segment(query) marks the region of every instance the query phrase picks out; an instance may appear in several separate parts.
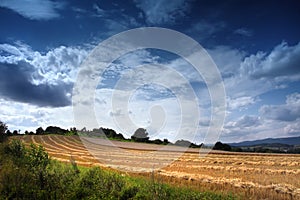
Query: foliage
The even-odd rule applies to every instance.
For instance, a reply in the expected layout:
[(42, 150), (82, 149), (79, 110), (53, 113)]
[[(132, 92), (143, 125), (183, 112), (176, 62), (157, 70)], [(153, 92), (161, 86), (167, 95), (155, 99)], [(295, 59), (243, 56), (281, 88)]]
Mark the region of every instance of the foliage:
[(6, 136), (5, 133), (7, 129), (7, 128), (6, 124), (1, 121), (0, 122), (0, 142), (3, 142), (4, 141)]
[(36, 135), (40, 135), (44, 134), (44, 129), (41, 127), (40, 127), (36, 129)]
[(153, 140), (153, 143), (156, 144), (164, 144), (164, 142), (163, 141), (159, 139), (157, 139)]
[(67, 133), (67, 130), (63, 129), (59, 127), (53, 126), (49, 126), (45, 129), (45, 133), (50, 134), (59, 134), (63, 135)]
[(6, 124), (1, 121), (0, 122), (0, 134), (5, 134), (5, 133), (7, 129), (7, 128)]
[(131, 137), (132, 140), (138, 142), (147, 142), (149, 140), (148, 133), (146, 130), (147, 129), (142, 128), (138, 128)]
[(231, 146), (227, 144), (223, 144), (222, 142), (216, 142), (216, 143), (213, 148), (215, 150), (232, 151), (231, 150)]
[(190, 147), (191, 143), (190, 141), (184, 140), (177, 140), (175, 143), (175, 145), (180, 146), (186, 147)]
[(104, 133), (107, 138), (117, 139), (121, 140), (125, 140), (124, 136), (120, 133), (118, 135), (118, 132), (117, 134), (115, 130), (107, 128), (102, 128), (101, 126), (100, 130)]

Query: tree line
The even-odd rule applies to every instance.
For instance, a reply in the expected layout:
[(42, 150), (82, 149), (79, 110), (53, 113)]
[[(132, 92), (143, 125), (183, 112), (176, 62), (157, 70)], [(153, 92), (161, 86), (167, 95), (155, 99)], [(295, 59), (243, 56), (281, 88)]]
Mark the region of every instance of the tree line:
[(15, 130), (11, 132), (8, 128), (6, 124), (1, 121), (0, 122), (0, 141), (2, 141), (5, 137), (9, 136), (24, 135), (43, 135), (50, 134), (69, 135), (78, 135), (78, 132), (76, 128), (74, 127), (73, 127), (69, 129), (65, 129), (55, 126), (48, 126), (45, 130), (41, 127), (37, 128), (35, 132), (31, 131), (27, 131), (27, 130), (23, 133), (22, 134), (20, 130)]
[[(125, 138), (122, 133), (117, 133), (114, 129), (99, 127), (101, 128), (95, 128), (91, 130), (88, 130), (85, 128), (78, 130), (74, 127), (68, 129), (64, 129), (60, 127), (54, 126), (48, 126), (45, 130), (41, 127), (37, 128), (35, 132), (26, 130), (24, 133), (20, 133), (20, 131), (15, 130), (12, 132), (8, 129), (7, 125), (0, 120), (0, 141), (3, 141), (5, 137), (12, 136), (21, 135), (25, 134), (26, 135), (44, 135), (48, 134), (71, 135), (82, 135), (98, 137), (105, 137), (112, 140), (136, 142), (152, 144), (165, 145), (173, 145), (185, 147), (195, 148), (199, 148), (204, 147), (203, 143), (199, 144), (194, 143), (187, 140), (178, 140), (174, 143), (170, 142), (167, 138), (163, 139), (156, 139), (150, 140), (149, 134), (145, 128), (138, 128), (133, 134), (130, 138)], [(232, 149), (228, 144), (224, 144), (218, 141), (212, 148), (216, 150), (220, 150), (231, 151)]]

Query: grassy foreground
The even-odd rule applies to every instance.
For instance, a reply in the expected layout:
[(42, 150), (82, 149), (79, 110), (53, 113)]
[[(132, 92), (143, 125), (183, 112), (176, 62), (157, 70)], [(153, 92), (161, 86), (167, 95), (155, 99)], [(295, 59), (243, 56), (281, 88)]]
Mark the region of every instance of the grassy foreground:
[(145, 199), (221, 199), (235, 199), (233, 196), (220, 194), (216, 194), (212, 192), (201, 192), (185, 188), (181, 188), (160, 183), (154, 180), (156, 179), (151, 180), (123, 175), (119, 173), (100, 169), (99, 167), (89, 168), (78, 167), (75, 161), (71, 160), (71, 164), (66, 164), (50, 159), (47, 153), (42, 146), (31, 145), (30, 148), (26, 148), (23, 143), (18, 140), (13, 140), (9, 143), (0, 143), (0, 199)]

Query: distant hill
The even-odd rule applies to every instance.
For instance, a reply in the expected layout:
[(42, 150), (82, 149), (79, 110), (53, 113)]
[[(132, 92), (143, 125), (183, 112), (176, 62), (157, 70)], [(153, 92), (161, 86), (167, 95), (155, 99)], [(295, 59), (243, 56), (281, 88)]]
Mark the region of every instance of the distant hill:
[(259, 140), (249, 141), (245, 141), (237, 143), (229, 143), (229, 145), (239, 147), (252, 146), (256, 145), (269, 144), (276, 144), (295, 145), (300, 145), (300, 136), (296, 137), (280, 138), (268, 138)]

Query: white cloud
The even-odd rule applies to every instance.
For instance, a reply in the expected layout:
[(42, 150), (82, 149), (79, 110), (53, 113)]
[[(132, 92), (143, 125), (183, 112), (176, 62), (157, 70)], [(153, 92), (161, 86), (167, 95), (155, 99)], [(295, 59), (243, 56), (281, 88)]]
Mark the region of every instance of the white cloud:
[[(227, 96), (228, 110), (226, 124), (220, 140), (228, 142), (237, 141), (260, 139), (268, 137), (287, 137), (295, 134), (299, 134), (299, 103), (299, 93), (293, 94), (287, 96), (286, 104), (280, 105), (267, 105), (263, 106), (257, 116), (253, 115), (244, 115), (247, 113), (258, 113), (254, 105), (258, 102), (263, 103), (264, 99), (260, 99), (260, 95), (278, 89), (288, 89), (290, 82), (299, 80), (299, 72), (295, 68), (296, 60), (299, 58), (298, 51), (299, 44), (294, 46), (288, 46), (284, 43), (274, 48), (270, 53), (264, 52), (259, 52), (245, 58), (245, 53), (238, 50), (227, 47), (217, 47), (208, 51), (214, 59), (222, 74), (226, 90)], [(260, 73), (264, 70), (264, 75), (259, 78), (256, 75)], [(253, 121), (254, 125), (250, 126)], [(282, 60), (286, 60), (284, 63)]]
[(12, 10), (16, 12), (26, 18), (33, 20), (48, 20), (52, 19), (57, 18), (60, 16), (57, 10), (62, 9), (62, 8), (64, 4), (60, 2), (54, 2), (50, 0), (38, 1), (40, 0), (24, 0), (20, 1), (16, 0), (1, 0), (0, 3), (0, 7), (4, 7)]
[(300, 94), (298, 93), (293, 93), (295, 94), (288, 95), (286, 99), (286, 104), (278, 105), (265, 105), (261, 107), (260, 111), (261, 115), (268, 119), (276, 120), (280, 121), (284, 121), (289, 122), (294, 121), (300, 118)]
[(295, 93), (293, 94), (287, 95), (286, 103), (279, 105), (265, 105), (261, 107), (258, 116), (252, 115), (244, 115), (236, 119), (232, 119), (226, 123), (222, 136), (222, 140), (230, 142), (235, 141), (242, 141), (249, 140), (262, 139), (270, 137), (272, 138), (281, 137), (289, 137), (294, 136), (300, 134), (300, 109), (300, 93)]
[(235, 29), (234, 33), (240, 35), (248, 37), (251, 37), (253, 35), (253, 31), (250, 30), (245, 28), (240, 28), (236, 30)]
[(239, 127), (240, 128), (253, 127), (257, 126), (261, 124), (260, 121), (259, 117), (255, 116), (251, 116), (245, 115), (241, 117), (235, 124), (235, 126)]
[(194, 36), (194, 38), (197, 38), (202, 41), (203, 40), (208, 39), (212, 37), (217, 33), (224, 29), (226, 26), (227, 25), (223, 22), (213, 22), (205, 20), (201, 20), (193, 24), (189, 30), (186, 32)]
[[(125, 94), (131, 89), (127, 87), (133, 83), (140, 84), (150, 80), (154, 83), (167, 83), (169, 91), (150, 84), (151, 90), (155, 90), (155, 93), (144, 91), (142, 89), (136, 90), (126, 112), (123, 107), (112, 109), (111, 105), (112, 93), (115, 89), (104, 88), (108, 85), (100, 85), (104, 87), (96, 91), (96, 109), (99, 125), (115, 129), (119, 132), (126, 132), (117, 126), (113, 118), (128, 115), (139, 126), (149, 127), (149, 133), (160, 138), (174, 138), (180, 121), (180, 117), (184, 116), (183, 130), (185, 130), (183, 135), (184, 139), (192, 139), (191, 134), (194, 123), (195, 115), (181, 115), (179, 106), (174, 95), (160, 95), (157, 99), (155, 95), (171, 91), (172, 93), (180, 92), (184, 98), (183, 102), (188, 112), (194, 113), (190, 101), (194, 101), (185, 89), (187, 83), (195, 84), (194, 89), (199, 101), (200, 121), (196, 122), (198, 126), (198, 141), (202, 141), (208, 127), (210, 119), (210, 96), (200, 75), (184, 60), (180, 58), (165, 61), (161, 55), (155, 55), (150, 50), (141, 50), (123, 56), (107, 69), (105, 78), (115, 80), (123, 76), (125, 82), (119, 90)], [(278, 57), (278, 49), (286, 49), (284, 54), (279, 54), (286, 56), (291, 60), (295, 60), (297, 45), (293, 47), (286, 47), (280, 45), (270, 53), (258, 53), (244, 59), (246, 53), (226, 46), (219, 46), (208, 51), (217, 64), (223, 76), (226, 89), (229, 110), (227, 122), (223, 134), (224, 141), (235, 141), (249, 139), (259, 139), (267, 137), (279, 137), (296, 134), (299, 129), (299, 92), (288, 96), (285, 105), (266, 105), (261, 108), (261, 116), (247, 115), (241, 112), (260, 101), (264, 101), (258, 97), (264, 93), (283, 86), (283, 80), (274, 79), (254, 78), (252, 74), (257, 74), (257, 67), (261, 67), (265, 60), (273, 60), (268, 57)], [(28, 45), (18, 43), (14, 45), (4, 44), (0, 45), (0, 62), (13, 63), (23, 60), (34, 66), (33, 80), (35, 84), (48, 83), (54, 84), (60, 81), (71, 83), (75, 81), (78, 68), (81, 62), (88, 54), (88, 50), (78, 47), (67, 47), (61, 46), (42, 54), (31, 49)], [(1, 104), (1, 109), (8, 110), (0, 115), (1, 119), (9, 121), (9, 127), (19, 127), (30, 130), (30, 126), (36, 125), (45, 127), (51, 124), (66, 127), (72, 126), (72, 108), (68, 106), (54, 109), (40, 108), (31, 105), (12, 102), (12, 106)], [(167, 121), (162, 125), (153, 121), (156, 125), (151, 127), (151, 108), (160, 105), (164, 110)], [(154, 63), (153, 68), (142, 68), (136, 67), (146, 63)], [(174, 70), (185, 79), (177, 79), (170, 70)], [(124, 101), (122, 97), (117, 98), (118, 103)], [(90, 102), (93, 97), (87, 97), (86, 102)], [(154, 113), (154, 119), (158, 118), (163, 121), (159, 116)], [(284, 88), (288, 86), (288, 82), (284, 82)], [(161, 68), (154, 64), (162, 64)], [(13, 106), (14, 111), (8, 109)], [(158, 132), (157, 126), (161, 126)], [(283, 119), (282, 114), (286, 115)], [(19, 118), (12, 117), (19, 116)]]
[(17, 64), (20, 61), (24, 61), (30, 64), (34, 67), (34, 72), (32, 75), (32, 82), (37, 85), (43, 83), (55, 84), (58, 82), (72, 83), (75, 79), (77, 74), (78, 67), (88, 54), (89, 50), (78, 47), (69, 47), (61, 46), (53, 49), (43, 54), (37, 51), (33, 51), (29, 45), (18, 42), (14, 45), (8, 44), (0, 44), (0, 52), (4, 55), (0, 55), (0, 62), (3, 63)]
[(295, 93), (288, 95), (286, 98), (286, 104), (291, 105), (300, 105), (300, 93)]
[[(30, 103), (35, 105), (56, 107), (69, 105), (71, 102), (71, 98), (72, 86), (76, 78), (79, 66), (88, 53), (88, 49), (84, 49), (81, 47), (69, 47), (61, 46), (53, 49), (43, 54), (37, 51), (32, 50), (28, 45), (18, 42), (14, 45), (6, 44), (0, 44), (0, 50), (1, 54), (0, 58), (1, 72), (1, 97), (20, 102)], [(10, 80), (14, 80), (12, 84), (7, 84)]]
[[(95, 98), (99, 100), (98, 102), (108, 102), (106, 103), (95, 103), (95, 111), (98, 122), (100, 126), (105, 126), (114, 128), (118, 132), (122, 133), (129, 138), (138, 127), (143, 127), (147, 129), (152, 138), (167, 138), (171, 141), (175, 141), (180, 138), (192, 140), (195, 136), (193, 131), (197, 130), (197, 122), (194, 121), (199, 117), (191, 101), (185, 100), (180, 102), (174, 97), (169, 98), (151, 99), (142, 99), (138, 98), (138, 91), (133, 91), (129, 94), (125, 91), (116, 91), (116, 89), (107, 89), (103, 88), (96, 91)], [(128, 95), (132, 97), (127, 102), (126, 100)], [(207, 120), (207, 118), (203, 118), (203, 120)]]
[(217, 46), (212, 49), (207, 50), (210, 55), (219, 69), (224, 79), (238, 74), (240, 69), (240, 65), (245, 56), (246, 53), (237, 49), (232, 49), (231, 47), (225, 46)]
[(298, 117), (298, 119), (292, 122), (290, 122), (287, 124), (286, 125), (284, 128), (284, 130), (285, 134), (292, 135), (299, 135), (300, 133), (300, 120)]
[(272, 79), (276, 77), (284, 77), (289, 76), (288, 78), (295, 76), (297, 80), (300, 80), (300, 69), (299, 65), (300, 61), (300, 42), (294, 46), (288, 46), (287, 42), (283, 42), (278, 45), (268, 54), (264, 52), (259, 52), (255, 55), (251, 55), (245, 59), (241, 65), (241, 72), (249, 76), (254, 79), (264, 78), (268, 78)]
[[(290, 136), (287, 132), (284, 136), (284, 129), (296, 130), (297, 125), (295, 125), (288, 127), (286, 122), (282, 122), (278, 123), (272, 119), (260, 118), (262, 117), (251, 115), (241, 115), (240, 111), (245, 111), (256, 114), (257, 110), (248, 110), (249, 106), (264, 101), (260, 97), (261, 94), (280, 88), (282, 88), (282, 81), (280, 81), (269, 79), (253, 79), (249, 73), (240, 73), (243, 69), (243, 65), (240, 64), (244, 62), (245, 52), (244, 52), (224, 46), (220, 46), (209, 50), (208, 51), (217, 64), (223, 76), (227, 94), (228, 107), (230, 111), (228, 114), (228, 122), (224, 130), (225, 140), (229, 141), (233, 141), (249, 139), (261, 139), (267, 137), (277, 137)], [(202, 78), (185, 61), (179, 58), (162, 64), (165, 66), (175, 70), (191, 82), (196, 82), (203, 83)], [(161, 68), (160, 76), (156, 77), (158, 73), (154, 70), (148, 70), (144, 69), (140, 75), (134, 74), (141, 78), (143, 77), (154, 81), (159, 79), (161, 77), (170, 83), (170, 89), (180, 89), (175, 87), (176, 84), (181, 84), (180, 81), (174, 82), (174, 76), (171, 74), (165, 74)], [(200, 118), (207, 125), (207, 117), (210, 117), (209, 102), (210, 98), (207, 91), (202, 93), (203, 88), (198, 86), (195, 89), (200, 105), (201, 114), (205, 114)], [(131, 65), (128, 66), (133, 66), (141, 64), (143, 59), (148, 59), (149, 63), (154, 62), (158, 63), (161, 59), (159, 56), (155, 59), (151, 59), (152, 54), (146, 53), (146, 51), (141, 55), (136, 54), (130, 56), (139, 62), (133, 62), (130, 58)], [(297, 95), (289, 96), (287, 101), (297, 101)], [(204, 129), (198, 131), (203, 135), (207, 131)], [(287, 87), (287, 81), (283, 89)], [(202, 101), (207, 103), (201, 105)], [(126, 59), (123, 59), (124, 63), (126, 63)], [(203, 126), (200, 121), (201, 126)]]
[(136, 6), (142, 10), (146, 19), (146, 22), (151, 25), (166, 24), (171, 24), (175, 23), (178, 19), (184, 17), (189, 10), (189, 5), (188, 1), (184, 0), (172, 0), (174, 1), (162, 0), (155, 1), (149, 0), (136, 0)]
[(40, 126), (44, 128), (48, 126), (53, 125), (59, 126), (63, 128), (67, 128), (74, 127), (73, 118), (72, 107), (70, 106), (58, 108), (46, 108), (40, 107), (25, 103), (21, 103), (12, 101), (8, 101), (4, 99), (0, 98), (0, 106), (1, 108), (0, 119), (5, 122), (10, 130), (17, 130), (21, 129), (21, 132), (24, 132), (26, 130), (30, 131), (34, 131)]
[(229, 108), (233, 110), (238, 109), (240, 110), (244, 108), (257, 102), (258, 101), (254, 98), (249, 96), (242, 96), (244, 97), (240, 97), (233, 99), (227, 99), (228, 105)]

